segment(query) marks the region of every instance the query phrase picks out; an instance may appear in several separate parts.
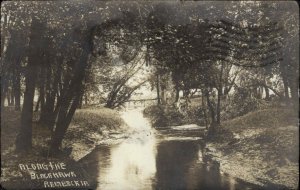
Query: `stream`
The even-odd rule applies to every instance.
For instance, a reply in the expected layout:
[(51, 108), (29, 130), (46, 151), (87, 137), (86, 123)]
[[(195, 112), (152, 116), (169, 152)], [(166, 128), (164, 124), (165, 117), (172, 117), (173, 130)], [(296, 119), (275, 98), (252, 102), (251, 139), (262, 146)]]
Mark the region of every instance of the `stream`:
[(133, 135), (118, 144), (104, 144), (100, 145), (89, 154), (79, 161), (92, 178), (91, 181), (96, 181), (95, 189), (108, 190), (130, 190), (169, 189), (175, 190), (184, 189), (218, 189), (222, 190), (249, 189), (260, 189), (259, 186), (239, 180), (221, 172), (219, 164), (204, 154), (205, 145), (204, 141), (201, 137), (205, 128), (194, 125), (189, 125), (172, 127), (168, 127), (158, 130), (153, 129), (147, 119), (143, 117), (142, 109), (131, 109), (122, 113), (123, 120), (135, 131)]

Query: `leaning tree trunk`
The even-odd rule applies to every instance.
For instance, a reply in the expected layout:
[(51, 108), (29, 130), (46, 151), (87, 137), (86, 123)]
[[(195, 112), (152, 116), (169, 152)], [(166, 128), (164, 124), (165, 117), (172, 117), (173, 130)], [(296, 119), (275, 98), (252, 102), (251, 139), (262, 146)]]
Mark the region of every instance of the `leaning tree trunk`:
[(57, 110), (58, 110), (57, 120), (56, 124), (51, 140), (49, 152), (50, 155), (54, 155), (59, 152), (60, 146), (61, 148), (62, 141), (70, 123), (73, 116), (78, 106), (83, 89), (84, 85), (83, 85), (85, 74), (86, 69), (89, 69), (88, 62), (89, 56), (92, 51), (92, 43), (91, 45), (92, 33), (94, 31), (85, 31), (80, 35), (82, 35), (80, 41), (82, 45), (82, 53), (80, 59), (78, 63), (74, 69), (74, 74), (68, 86), (66, 86), (67, 90), (61, 95), (60, 106)]
[(45, 30), (44, 26), (35, 19), (33, 18), (32, 22), (30, 40), (30, 49), (28, 57), (28, 63), (26, 68), (25, 79), (25, 89), (23, 107), (21, 115), (21, 122), (19, 132), (16, 139), (16, 150), (17, 152), (30, 150), (32, 146), (32, 126), (33, 106), (34, 94), (38, 68), (39, 63), (42, 52), (41, 53), (42, 36), (41, 31)]
[[(58, 112), (58, 108), (60, 107), (60, 99), (58, 93), (59, 86), (61, 75), (62, 66), (60, 65), (62, 64), (64, 59), (62, 57), (58, 57), (56, 60), (56, 70), (54, 78), (53, 83), (51, 83), (52, 87), (50, 90), (50, 74), (47, 74), (46, 87), (46, 88), (48, 92), (46, 96), (46, 101), (42, 111), (40, 120), (41, 124), (45, 125), (46, 126), (52, 131), (54, 126), (56, 117)], [(55, 102), (56, 96), (57, 98), (57, 102)], [(49, 66), (48, 70), (52, 69)]]
[[(53, 131), (57, 117), (58, 114), (60, 110), (61, 105), (62, 105), (64, 91), (67, 90), (59, 87), (60, 86), (62, 86), (61, 83), (60, 77), (56, 77), (54, 84), (55, 88), (53, 89), (55, 89), (52, 93), (50, 101), (47, 102), (46, 107), (47, 105), (48, 115), (47, 119), (48, 118), (47, 122), (48, 128), (52, 131)], [(59, 71), (56, 76), (60, 76), (61, 71), (61, 67), (60, 66), (58, 71)], [(65, 80), (65, 84), (68, 81), (70, 80)], [(55, 99), (57, 100), (55, 105)], [(60, 90), (57, 89), (61, 88), (60, 89)], [(60, 93), (58, 92), (59, 90), (60, 92)]]
[[(59, 148), (61, 147), (62, 141), (69, 125), (77, 107), (79, 102), (80, 96), (79, 94), (76, 94), (73, 100), (69, 98), (66, 98), (70, 101), (68, 103), (66, 100), (64, 104), (63, 102), (61, 109), (59, 113), (58, 118), (54, 132), (52, 137), (51, 142), (49, 153), (51, 155), (55, 155), (58, 151), (59, 153)], [(67, 106), (71, 106), (69, 110)], [(72, 93), (67, 96), (71, 96)]]
[(58, 114), (56, 126), (54, 132), (52, 136), (50, 148), (49, 152), (51, 156), (52, 155), (56, 154), (61, 146), (62, 142), (63, 139), (69, 125), (77, 107), (79, 103), (81, 94), (82, 94), (83, 86), (82, 84), (86, 69), (89, 55), (87, 52), (84, 52), (81, 58), (79, 65), (75, 71), (74, 77), (71, 81), (68, 91), (66, 91), (62, 98), (61, 103)]

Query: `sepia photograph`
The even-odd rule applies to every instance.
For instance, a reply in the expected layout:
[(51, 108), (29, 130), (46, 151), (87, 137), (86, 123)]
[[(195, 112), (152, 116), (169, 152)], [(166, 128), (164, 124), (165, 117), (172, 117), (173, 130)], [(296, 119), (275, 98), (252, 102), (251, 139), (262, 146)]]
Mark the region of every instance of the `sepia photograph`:
[(299, 190), (299, 5), (296, 1), (135, 1), (58, 0), (54, 1), (2, 1), (1, 6), (1, 168), (0, 190), (41, 190), (46, 189), (71, 190)]

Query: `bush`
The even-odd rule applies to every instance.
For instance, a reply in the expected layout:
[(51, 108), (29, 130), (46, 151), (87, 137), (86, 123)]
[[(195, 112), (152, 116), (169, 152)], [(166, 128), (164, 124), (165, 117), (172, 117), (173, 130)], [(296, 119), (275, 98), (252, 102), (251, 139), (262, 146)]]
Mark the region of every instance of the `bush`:
[(180, 113), (175, 106), (169, 105), (154, 105), (147, 107), (144, 111), (144, 115), (149, 118), (153, 127), (157, 128), (169, 126), (173, 126), (187, 124), (195, 123), (198, 124), (205, 125), (205, 123), (202, 108), (196, 107), (190, 107), (187, 109), (187, 113), (185, 114)]
[(187, 116), (186, 120), (187, 119), (189, 123), (195, 123), (201, 126), (205, 126), (206, 122), (205, 124), (205, 118), (204, 111), (205, 111), (203, 107), (197, 106), (199, 107), (190, 107), (187, 111)]
[(260, 107), (261, 101), (249, 95), (248, 92), (244, 92), (243, 90), (238, 90), (238, 91), (234, 93), (232, 98), (230, 100), (224, 101), (222, 107), (223, 107), (221, 115), (222, 116), (222, 120), (226, 120), (241, 116), (253, 111), (260, 109)]
[(163, 106), (153, 105), (144, 109), (143, 114), (150, 119), (150, 121), (153, 127), (157, 128), (166, 126), (168, 125), (167, 118), (165, 115)]
[(164, 112), (166, 118), (168, 122), (168, 125), (181, 125), (185, 123), (184, 120), (185, 119), (184, 115), (180, 113), (173, 107), (166, 107), (165, 112), (165, 114)]

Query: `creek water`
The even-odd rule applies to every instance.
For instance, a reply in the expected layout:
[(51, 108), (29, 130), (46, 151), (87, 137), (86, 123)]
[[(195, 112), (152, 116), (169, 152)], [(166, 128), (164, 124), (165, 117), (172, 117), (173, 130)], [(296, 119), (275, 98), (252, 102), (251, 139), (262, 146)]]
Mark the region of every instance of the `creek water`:
[(81, 160), (80, 162), (92, 178), (91, 181), (95, 181), (95, 189), (112, 190), (139, 190), (158, 189), (167, 190), (192, 189), (222, 189), (226, 190), (245, 189), (260, 189), (260, 187), (234, 178), (221, 172), (219, 164), (204, 154), (205, 145), (201, 135), (205, 129), (194, 125), (179, 127), (167, 127), (158, 131), (153, 129), (147, 119), (143, 117), (142, 110), (134, 109), (123, 112), (122, 116), (125, 121), (135, 132), (131, 136), (120, 143), (110, 145), (104, 144), (99, 146), (93, 151)]

